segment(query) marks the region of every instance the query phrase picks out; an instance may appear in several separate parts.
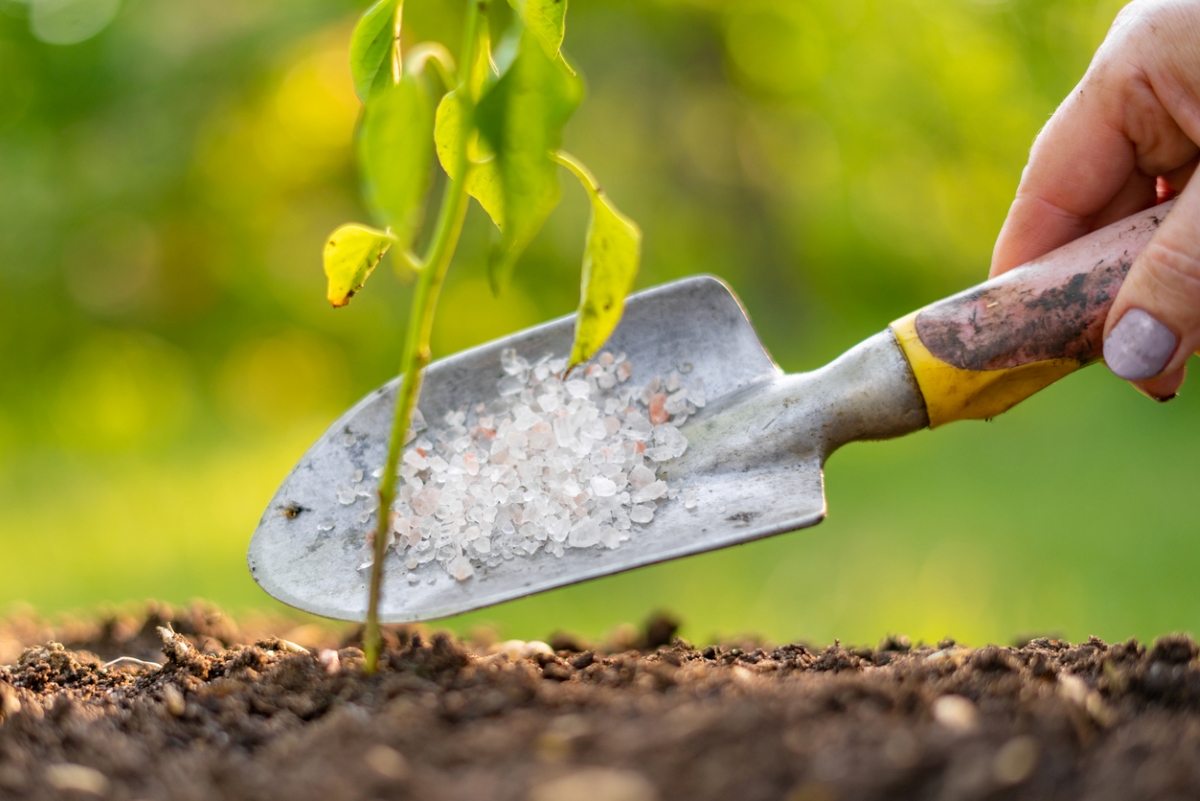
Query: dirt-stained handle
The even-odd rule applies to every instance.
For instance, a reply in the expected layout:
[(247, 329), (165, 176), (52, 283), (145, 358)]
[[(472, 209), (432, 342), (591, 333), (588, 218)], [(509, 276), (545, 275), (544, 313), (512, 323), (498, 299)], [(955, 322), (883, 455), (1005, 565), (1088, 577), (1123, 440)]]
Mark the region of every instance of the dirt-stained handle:
[(1006, 274), (928, 306), (893, 323), (891, 328), (907, 357), (926, 403), (931, 428), (960, 419), (984, 419), (996, 416), (1069, 373), (1102, 357), (1102, 330), (1111, 305), (1134, 259), (1143, 249), (1172, 205), (1168, 202), (1103, 228)]

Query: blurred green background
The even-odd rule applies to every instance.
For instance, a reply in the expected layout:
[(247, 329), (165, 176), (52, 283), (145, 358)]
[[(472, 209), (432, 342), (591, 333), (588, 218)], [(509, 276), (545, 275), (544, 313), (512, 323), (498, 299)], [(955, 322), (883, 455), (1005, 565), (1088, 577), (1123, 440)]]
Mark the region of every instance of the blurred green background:
[[(180, 602), (199, 595), (235, 610), (276, 608), (243, 567), (246, 542), (278, 481), (339, 411), (395, 373), (408, 288), (385, 273), (347, 310), (326, 304), (319, 256), (325, 235), (344, 220), (363, 221), (350, 145), (357, 109), (346, 62), (348, 35), (363, 4), (344, 0), (0, 0), (0, 609), (22, 602), (48, 613), (151, 597)], [(1077, 0), (737, 0), (571, 0), (566, 47), (589, 81), (589, 97), (567, 131), (567, 147), (595, 169), (613, 197), (646, 231), (641, 287), (704, 271), (721, 275), (739, 291), (771, 352), (787, 370), (813, 369), (911, 309), (980, 280), (1034, 133), (1083, 72), (1120, 4)], [(537, 637), (561, 627), (592, 636), (663, 607), (680, 614), (692, 639), (755, 631), (777, 640), (873, 642), (889, 632), (978, 643), (1035, 633), (1147, 637), (1200, 624), (1196, 470), (1200, 455), (1200, 392), (1160, 408), (1094, 367), (990, 423), (964, 423), (889, 443), (852, 445), (828, 463), (829, 520), (816, 529), (558, 591), (450, 621), (459, 630), (489, 620), (513, 637)], [(476, 207), (445, 293), (434, 341), (440, 356), (573, 309), (587, 201), (567, 182), (565, 200), (520, 266), (515, 287), (500, 301), (489, 296), (482, 264), (490, 226)], [(458, 0), (409, 0), (405, 36), (457, 44)]]

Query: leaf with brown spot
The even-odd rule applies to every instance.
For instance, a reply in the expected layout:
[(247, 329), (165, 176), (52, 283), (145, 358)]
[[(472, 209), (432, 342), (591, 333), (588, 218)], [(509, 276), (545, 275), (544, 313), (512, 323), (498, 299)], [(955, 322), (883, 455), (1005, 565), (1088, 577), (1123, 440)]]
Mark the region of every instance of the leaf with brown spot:
[(334, 307), (345, 306), (362, 286), (396, 239), (391, 233), (353, 223), (341, 226), (330, 235), (324, 250), (324, 269), (327, 279), (327, 298)]

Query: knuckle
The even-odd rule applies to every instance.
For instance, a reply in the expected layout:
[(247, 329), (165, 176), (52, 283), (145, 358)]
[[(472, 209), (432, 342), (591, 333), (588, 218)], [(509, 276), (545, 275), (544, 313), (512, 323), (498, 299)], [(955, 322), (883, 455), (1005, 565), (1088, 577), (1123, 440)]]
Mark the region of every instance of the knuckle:
[(1112, 30), (1126, 30), (1131, 26), (1135, 27), (1147, 24), (1151, 25), (1165, 16), (1171, 14), (1174, 6), (1179, 4), (1174, 0), (1132, 0), (1119, 10), (1114, 20)]
[(1132, 0), (1118, 11), (1110, 28), (1108, 38), (1130, 33), (1132, 29), (1144, 23), (1148, 15), (1152, 13), (1155, 0)]
[(1122, 8), (1117, 14), (1106, 38), (1106, 42), (1116, 40), (1126, 43), (1133, 42), (1158, 51), (1174, 39), (1177, 46), (1177, 38), (1181, 33), (1194, 29), (1197, 15), (1197, 4), (1188, 0), (1134, 0)]
[(1140, 257), (1138, 267), (1156, 283), (1174, 293), (1184, 292), (1189, 296), (1200, 301), (1200, 257), (1190, 251), (1168, 243), (1155, 241), (1149, 244)]

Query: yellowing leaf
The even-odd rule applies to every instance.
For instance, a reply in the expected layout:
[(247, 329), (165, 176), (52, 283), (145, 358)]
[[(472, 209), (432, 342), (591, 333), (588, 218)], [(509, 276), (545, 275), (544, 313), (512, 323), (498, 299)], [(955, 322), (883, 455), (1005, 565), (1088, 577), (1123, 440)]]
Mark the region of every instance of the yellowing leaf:
[(360, 99), (365, 103), (381, 69), (390, 70), (393, 58), (400, 59), (397, 51), (393, 57), (393, 46), (399, 48), (400, 23), (402, 8), (402, 0), (380, 0), (365, 12), (353, 32), (350, 48), (351, 70), (356, 91)]
[(528, 30), (534, 34), (548, 57), (554, 59), (560, 50), (564, 37), (567, 0), (509, 0), (511, 6), (517, 11), (520, 18)]
[(367, 102), (359, 132), (358, 153), (368, 207), (381, 223), (390, 228), (401, 247), (407, 251), (420, 224), (424, 200), (430, 177), (430, 163), (433, 157), (433, 99), (425, 83), (406, 66), (399, 84), (389, 80), (376, 83)]
[(489, 256), (489, 275), (494, 291), (499, 292), (509, 281), (517, 259), (536, 235), (559, 200), (561, 191), (552, 155), (560, 145), (562, 129), (582, 98), (582, 83), (561, 59), (552, 60), (534, 36), (526, 29), (519, 42), (517, 55), (503, 76), (487, 90), (476, 108), (476, 118), (481, 137), (494, 153), (503, 202), (502, 239)]
[(327, 298), (335, 308), (348, 304), (353, 296), (361, 287), (395, 240), (390, 233), (358, 224), (347, 224), (340, 227), (331, 234), (324, 249), (324, 269), (327, 279)]
[(581, 278), (581, 298), (577, 313), (575, 337), (570, 357), (570, 368), (589, 359), (600, 349), (618, 325), (623, 312), (624, 300), (632, 288), (639, 266), (642, 234), (636, 223), (616, 209), (586, 167), (565, 153), (560, 153), (558, 160), (578, 177), (587, 191), (591, 201), (592, 213), (587, 233)]

